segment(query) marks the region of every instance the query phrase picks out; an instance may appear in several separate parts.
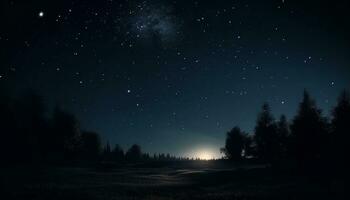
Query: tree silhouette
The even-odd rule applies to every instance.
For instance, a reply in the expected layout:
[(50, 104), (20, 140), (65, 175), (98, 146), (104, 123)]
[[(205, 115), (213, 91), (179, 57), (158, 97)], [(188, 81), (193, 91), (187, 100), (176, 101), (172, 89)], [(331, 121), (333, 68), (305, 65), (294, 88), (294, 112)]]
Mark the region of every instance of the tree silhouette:
[(81, 135), (81, 151), (82, 159), (88, 161), (97, 161), (99, 157), (101, 150), (101, 143), (99, 135), (97, 133), (88, 131), (83, 131)]
[(338, 98), (337, 106), (333, 110), (332, 115), (332, 119), (331, 123), (332, 129), (332, 156), (334, 156), (333, 165), (337, 168), (335, 171), (342, 175), (345, 170), (345, 166), (346, 160), (348, 161), (346, 153), (346, 146), (349, 139), (350, 112), (350, 96), (348, 92), (344, 90)]
[(321, 158), (323, 155), (323, 148), (325, 145), (327, 133), (327, 122), (326, 118), (322, 117), (322, 113), (320, 109), (318, 109), (314, 100), (310, 96), (307, 91), (304, 91), (303, 99), (299, 106), (298, 114), (295, 117), (291, 126), (291, 132), (293, 141), (294, 151), (296, 158), (298, 164), (301, 169), (305, 169), (313, 167), (316, 167), (316, 165), (320, 165)]
[(126, 153), (126, 159), (129, 161), (136, 161), (140, 160), (142, 155), (141, 148), (139, 145), (135, 144), (130, 147), (130, 148)]
[[(142, 155), (142, 160), (150, 160), (151, 157), (150, 157), (149, 153), (145, 153), (143, 154)], [(169, 160), (174, 160), (174, 158), (172, 157), (170, 157)]]
[(277, 134), (279, 146), (278, 152), (276, 152), (276, 153), (280, 159), (282, 158), (286, 158), (288, 154), (289, 144), (290, 146), (288, 138), (290, 134), (289, 131), (289, 126), (285, 115), (281, 115), (279, 120), (277, 123)]
[(117, 144), (116, 144), (113, 149), (112, 153), (113, 155), (113, 159), (117, 161), (123, 161), (124, 159), (124, 152), (122, 148)]
[(225, 143), (225, 147), (220, 150), (225, 154), (225, 155), (228, 159), (233, 160), (240, 160), (242, 157), (242, 152), (244, 148), (245, 144), (245, 138), (242, 132), (239, 127), (235, 126), (231, 131), (227, 132), (226, 142)]
[[(66, 161), (77, 161), (79, 157), (86, 161), (99, 161), (101, 157), (105, 161), (124, 161), (152, 160), (163, 161), (190, 160), (186, 158), (178, 158), (168, 153), (156, 154), (152, 157), (147, 153), (143, 154), (139, 145), (133, 144), (125, 154), (122, 148), (117, 144), (112, 151), (108, 141), (101, 155), (101, 143), (98, 133), (80, 130), (79, 123), (75, 116), (56, 107), (51, 118), (47, 115), (43, 98), (31, 91), (17, 98), (11, 98), (7, 95), (1, 94), (0, 103), (0, 155), (3, 162), (16, 163), (30, 162), (34, 163), (52, 161), (52, 163), (62, 163)], [(239, 160), (253, 155), (266, 162), (273, 164), (286, 158), (296, 160), (301, 169), (325, 169), (333, 164), (333, 169), (340, 175), (345, 172), (345, 162), (347, 158), (345, 146), (348, 139), (348, 124), (350, 124), (350, 94), (344, 90), (339, 97), (338, 102), (332, 112), (332, 118), (330, 126), (315, 102), (305, 90), (297, 113), (292, 122), (290, 128), (286, 118), (283, 114), (275, 123), (268, 104), (264, 104), (261, 111), (258, 115), (255, 130), (253, 137), (241, 131), (239, 127), (235, 127), (227, 133), (225, 145), (222, 151), (228, 159)]]
[(274, 162), (276, 159), (276, 152), (278, 152), (279, 146), (278, 142), (277, 127), (275, 123), (274, 119), (270, 111), (270, 106), (266, 103), (264, 104), (263, 104), (261, 113), (259, 113), (256, 126), (255, 129), (255, 133), (254, 138), (256, 145), (256, 151), (258, 158), (268, 162)]
[(62, 110), (62, 109), (56, 107), (54, 111), (52, 122), (51, 130), (52, 136), (50, 144), (52, 148), (53, 154), (57, 160), (70, 160), (74, 159), (77, 155), (80, 143), (81, 131), (80, 133), (79, 123), (75, 116)]
[(110, 141), (107, 141), (105, 147), (104, 145), (103, 154), (103, 160), (108, 161), (112, 161), (113, 158), (111, 148), (109, 142)]

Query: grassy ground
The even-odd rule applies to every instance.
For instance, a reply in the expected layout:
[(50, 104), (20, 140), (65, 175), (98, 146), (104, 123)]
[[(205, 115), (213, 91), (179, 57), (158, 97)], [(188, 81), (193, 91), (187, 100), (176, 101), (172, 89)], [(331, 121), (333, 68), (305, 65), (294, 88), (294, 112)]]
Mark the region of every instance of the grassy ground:
[(241, 199), (340, 199), (343, 198), (339, 192), (339, 184), (326, 181), (321, 178), (298, 176), (289, 171), (276, 170), (257, 165), (235, 166), (217, 162), (196, 161), (194, 162), (156, 163), (146, 163), (86, 168), (56, 168), (22, 167), (2, 169), (0, 182), (2, 199), (61, 199), (68, 200), (72, 199), (101, 200), (126, 199)]

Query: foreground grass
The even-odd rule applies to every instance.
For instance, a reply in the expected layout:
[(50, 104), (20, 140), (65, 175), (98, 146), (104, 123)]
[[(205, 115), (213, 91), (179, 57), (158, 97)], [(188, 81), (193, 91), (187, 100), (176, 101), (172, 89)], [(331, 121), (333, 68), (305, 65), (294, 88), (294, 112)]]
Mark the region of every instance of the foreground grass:
[(150, 164), (125, 165), (109, 167), (75, 168), (58, 168), (22, 167), (1, 169), (1, 199), (51, 199), (78, 200), (82, 199), (91, 200), (136, 199), (257, 199), (342, 199), (341, 189), (342, 184), (319, 177), (313, 177), (299, 176), (288, 170), (278, 170), (261, 166), (243, 166), (239, 167), (220, 163), (199, 161), (190, 163), (170, 163), (158, 165)]

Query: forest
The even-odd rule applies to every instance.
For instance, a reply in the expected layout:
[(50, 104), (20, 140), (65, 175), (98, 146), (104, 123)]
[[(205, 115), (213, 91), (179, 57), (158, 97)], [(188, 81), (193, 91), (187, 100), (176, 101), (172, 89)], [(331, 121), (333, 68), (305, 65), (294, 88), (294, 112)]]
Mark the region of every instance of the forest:
[[(132, 145), (129, 149), (124, 150), (118, 145), (111, 146), (109, 142), (102, 144), (99, 133), (82, 129), (78, 119), (72, 114), (56, 106), (51, 114), (47, 113), (47, 108), (42, 97), (33, 92), (25, 93), (19, 97), (1, 96), (0, 101), (0, 121), (1, 133), (0, 155), (2, 162), (1, 167), (6, 174), (1, 185), (11, 188), (13, 193), (9, 196), (16, 200), (26, 197), (27, 193), (17, 196), (19, 182), (34, 171), (42, 176), (40, 184), (48, 185), (48, 180), (61, 180), (52, 176), (62, 173), (66, 176), (64, 183), (78, 181), (85, 184), (89, 183), (84, 180), (92, 176), (91, 172), (80, 172), (78, 177), (75, 171), (60, 171), (75, 168), (91, 170), (96, 173), (104, 172), (94, 176), (94, 184), (98, 184), (98, 179), (107, 184), (108, 180), (118, 180), (124, 184), (138, 177), (133, 184), (138, 184), (149, 181), (153, 184), (169, 184), (169, 190), (176, 191), (175, 185), (191, 186), (185, 197), (177, 197), (174, 199), (187, 199), (200, 194), (193, 188), (216, 184), (232, 184), (244, 180), (245, 184), (252, 184), (239, 189), (239, 194), (243, 192), (243, 198), (253, 195), (253, 199), (260, 199), (264, 197), (259, 193), (250, 193), (248, 189), (254, 185), (259, 189), (266, 187), (266, 185), (281, 188), (276, 191), (267, 191), (270, 197), (277, 195), (278, 199), (292, 194), (299, 198), (318, 197), (330, 197), (335, 194), (341, 197), (344, 191), (344, 185), (345, 163), (349, 160), (345, 153), (345, 146), (348, 139), (348, 129), (350, 122), (350, 94), (344, 90), (339, 96), (336, 104), (333, 108), (330, 116), (325, 116), (309, 93), (305, 90), (296, 114), (290, 121), (283, 115), (277, 119), (273, 116), (269, 104), (263, 104), (257, 116), (256, 124), (253, 133), (248, 133), (235, 126), (226, 133), (225, 146), (221, 148), (223, 158), (214, 160), (204, 161), (194, 158), (178, 157), (162, 153), (152, 155), (142, 151), (141, 146), (137, 144)], [(168, 192), (158, 194), (159, 188), (147, 189), (139, 193), (133, 190), (134, 186), (117, 189), (119, 196), (123, 196), (125, 192), (129, 192), (125, 198), (134, 197), (148, 195), (146, 199), (153, 195), (164, 197)], [(52, 191), (44, 191), (30, 190), (30, 194), (34, 193), (38, 199), (52, 198)], [(283, 190), (281, 181), (295, 186)], [(223, 199), (238, 195), (236, 191), (226, 195)], [(68, 198), (76, 199), (75, 193), (67, 192)], [(304, 191), (304, 188), (316, 187), (315, 191)], [(222, 197), (223, 191), (217, 189), (216, 194)], [(43, 169), (56, 170), (42, 174)], [(96, 196), (100, 195), (97, 189), (91, 193)], [(34, 184), (30, 177), (27, 184)], [(268, 176), (268, 182), (260, 182)], [(14, 187), (6, 186), (11, 181)], [(14, 178), (20, 175), (20, 181)], [(200, 196), (199, 199), (206, 198), (212, 198)], [(149, 174), (146, 180), (144, 174)], [(321, 183), (321, 186), (314, 186)]]
[[(141, 151), (141, 147), (137, 144), (132, 145), (126, 152), (117, 144), (112, 148), (108, 141), (102, 145), (100, 135), (95, 132), (81, 129), (79, 121), (74, 115), (56, 106), (51, 115), (47, 113), (47, 108), (42, 97), (31, 90), (16, 98), (12, 98), (8, 96), (2, 96), (0, 100), (0, 114), (1, 138), (0, 153), (5, 164), (36, 163), (60, 164), (65, 163), (110, 161), (118, 162), (144, 160), (187, 160), (191, 158), (177, 157), (162, 153), (150, 155)], [(326, 166), (330, 163), (334, 166), (342, 166), (345, 158), (345, 144), (350, 117), (350, 95), (345, 90), (339, 95), (337, 105), (332, 109), (331, 116), (325, 117), (308, 92), (305, 90), (296, 115), (289, 122), (284, 114), (275, 120), (268, 103), (263, 104), (260, 112), (257, 117), (254, 133), (246, 133), (236, 126), (227, 132), (226, 144), (221, 150), (224, 159), (239, 161), (246, 159), (255, 159), (272, 165), (288, 161), (301, 168), (310, 168)]]

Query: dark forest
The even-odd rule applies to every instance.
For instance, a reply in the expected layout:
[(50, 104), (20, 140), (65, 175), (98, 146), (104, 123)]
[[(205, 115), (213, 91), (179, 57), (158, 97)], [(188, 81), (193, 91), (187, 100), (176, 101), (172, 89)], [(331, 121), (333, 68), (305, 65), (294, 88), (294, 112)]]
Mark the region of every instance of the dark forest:
[[(270, 106), (266, 103), (262, 105), (261, 110), (257, 117), (254, 133), (246, 133), (236, 126), (227, 132), (225, 146), (221, 148), (222, 158), (213, 160), (202, 160), (198, 158), (179, 157), (161, 153), (152, 155), (142, 151), (141, 145), (133, 144), (129, 149), (124, 150), (116, 143), (112, 148), (110, 143), (102, 144), (99, 133), (82, 129), (78, 119), (72, 114), (67, 112), (56, 106), (51, 114), (47, 113), (44, 98), (31, 91), (16, 98), (5, 96), (1, 98), (0, 108), (2, 112), (0, 118), (1, 134), (1, 157), (3, 162), (2, 167), (7, 167), (25, 166), (26, 170), (31, 168), (76, 167), (88, 168), (100, 171), (111, 172), (116, 169), (131, 168), (143, 168), (172, 167), (176, 168), (183, 165), (188, 167), (194, 165), (198, 168), (206, 162), (217, 167), (237, 167), (237, 169), (250, 167), (254, 168), (253, 173), (258, 169), (263, 171), (258, 173), (273, 173), (269, 176), (279, 176), (285, 173), (309, 178), (314, 181), (318, 181), (328, 189), (327, 198), (340, 197), (344, 191), (344, 184), (345, 164), (348, 160), (345, 154), (345, 143), (348, 139), (347, 131), (350, 120), (350, 97), (348, 92), (344, 90), (339, 96), (337, 103), (332, 110), (331, 115), (327, 117), (323, 115), (322, 110), (318, 108), (315, 101), (305, 89), (297, 111), (297, 115), (289, 122), (283, 114), (276, 120), (271, 112)], [(212, 178), (215, 183), (220, 176)], [(252, 173), (247, 168), (243, 173)], [(332, 183), (337, 185), (334, 189)], [(258, 179), (263, 177), (254, 177)]]

